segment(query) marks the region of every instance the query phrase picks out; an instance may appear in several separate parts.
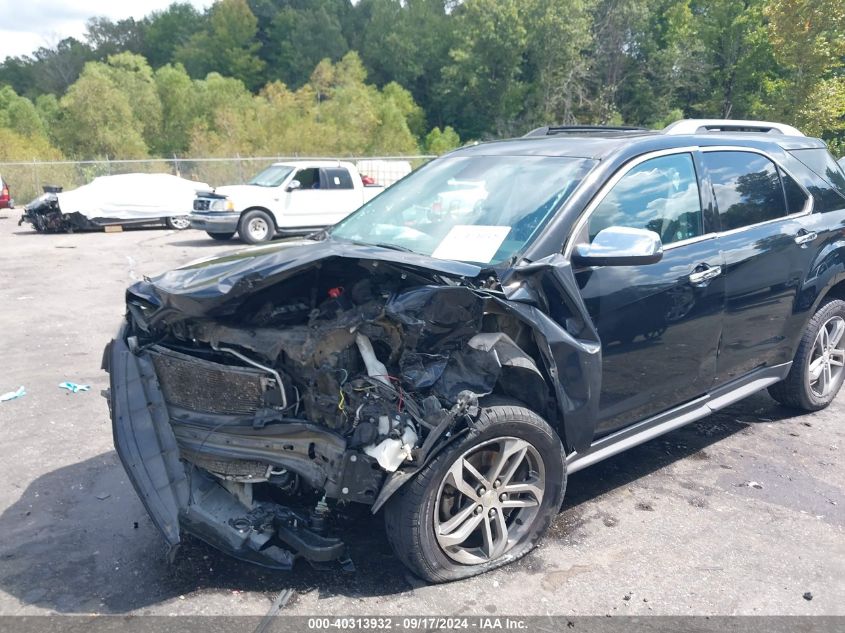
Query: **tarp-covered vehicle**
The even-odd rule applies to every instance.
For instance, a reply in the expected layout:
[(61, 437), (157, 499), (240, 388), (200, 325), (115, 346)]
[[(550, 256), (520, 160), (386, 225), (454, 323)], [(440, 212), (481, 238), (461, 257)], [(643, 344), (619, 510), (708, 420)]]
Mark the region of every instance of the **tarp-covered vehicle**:
[(47, 191), (25, 206), (19, 225), (27, 221), (39, 232), (71, 232), (75, 230), (94, 230), (108, 226), (129, 226), (162, 224), (172, 229), (180, 230), (189, 228), (190, 224), (188, 217), (192, 209), (194, 200), (198, 192), (211, 190), (210, 185), (167, 174), (132, 173), (97, 177), (90, 183), (69, 191)]
[(469, 576), (518, 559), (535, 545), (559, 510), (568, 474), (698, 419), (766, 387), (783, 404), (815, 411), (834, 399), (845, 377), (845, 244), (845, 181), (822, 142), (770, 124), (741, 123), (763, 133), (713, 131), (696, 121), (658, 131), (541, 129), (528, 138), (467, 147), (428, 163), (323, 233), (200, 261), (129, 287), (126, 320), (104, 354), (116, 449), (155, 525), (174, 549), (187, 532), (239, 558), (276, 568), (290, 568), (297, 556), (318, 563), (345, 559), (343, 510), (353, 503), (384, 511), (388, 537), (398, 557), (418, 575), (435, 583)]

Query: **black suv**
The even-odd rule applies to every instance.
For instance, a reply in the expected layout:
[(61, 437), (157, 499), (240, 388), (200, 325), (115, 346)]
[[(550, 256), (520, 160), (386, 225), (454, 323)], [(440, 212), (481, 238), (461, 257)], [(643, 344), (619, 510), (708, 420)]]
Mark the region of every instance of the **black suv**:
[(191, 264), (129, 288), (126, 321), (105, 352), (104, 367), (111, 375), (110, 403), (116, 448), (144, 505), (172, 548), (186, 531), (239, 558), (276, 568), (291, 568), (296, 556), (327, 565), (348, 563), (343, 534), (351, 503), (382, 510), (396, 555), (420, 577), (437, 582), (467, 577), (517, 559), (535, 546), (561, 506), (568, 474), (714, 412), (766, 387), (779, 403), (802, 410), (819, 410), (834, 400), (845, 372), (845, 176), (821, 142), (777, 123), (686, 120), (659, 131), (543, 127), (520, 139), (469, 146), (432, 161), (323, 233)]

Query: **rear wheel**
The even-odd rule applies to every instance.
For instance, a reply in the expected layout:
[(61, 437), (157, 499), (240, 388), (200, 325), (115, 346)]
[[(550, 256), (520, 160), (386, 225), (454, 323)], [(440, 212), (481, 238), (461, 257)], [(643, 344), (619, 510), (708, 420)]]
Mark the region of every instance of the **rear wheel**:
[(235, 232), (227, 232), (223, 233), (215, 232), (206, 232), (212, 239), (220, 241), (225, 241), (231, 239), (235, 234)]
[(783, 405), (807, 411), (815, 411), (827, 407), (837, 395), (845, 378), (845, 301), (834, 299), (824, 303), (809, 322), (801, 341), (790, 371), (785, 380), (769, 388), (770, 395)]
[(273, 222), (272, 218), (266, 212), (259, 210), (252, 210), (243, 214), (238, 225), (238, 232), (242, 240), (249, 244), (257, 244), (266, 242), (272, 239), (274, 233)]
[(190, 228), (190, 220), (188, 216), (176, 216), (165, 218), (165, 223), (168, 228), (174, 230), (184, 230)]
[(431, 582), (444, 582), (472, 576), (516, 560), (531, 550), (546, 531), (559, 510), (565, 487), (566, 476), (561, 443), (555, 432), (535, 412), (518, 405), (494, 405), (482, 410), (475, 428), (479, 431), (443, 451), (388, 502), (385, 514), (388, 538), (396, 555), (417, 575)]

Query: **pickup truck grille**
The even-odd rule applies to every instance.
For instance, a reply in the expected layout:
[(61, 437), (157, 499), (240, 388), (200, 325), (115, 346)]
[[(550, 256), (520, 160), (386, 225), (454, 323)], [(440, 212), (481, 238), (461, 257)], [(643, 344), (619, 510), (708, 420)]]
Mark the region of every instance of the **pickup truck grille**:
[(206, 211), (210, 209), (211, 200), (199, 198), (194, 200), (193, 205), (193, 209), (197, 211)]

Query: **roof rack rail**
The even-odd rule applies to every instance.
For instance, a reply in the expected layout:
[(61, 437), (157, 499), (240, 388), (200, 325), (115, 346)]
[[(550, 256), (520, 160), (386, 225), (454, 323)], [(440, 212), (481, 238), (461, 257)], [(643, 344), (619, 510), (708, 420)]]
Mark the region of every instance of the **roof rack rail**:
[(750, 120), (712, 119), (685, 119), (674, 122), (663, 129), (663, 134), (680, 135), (688, 135), (712, 132), (745, 132), (775, 134), (791, 136), (805, 136), (802, 132), (796, 128), (786, 124), (774, 122)]
[(531, 137), (552, 136), (557, 134), (572, 133), (590, 133), (613, 132), (638, 131), (645, 131), (645, 128), (638, 127), (620, 126), (582, 125), (554, 125), (539, 127), (528, 132), (524, 137)]

